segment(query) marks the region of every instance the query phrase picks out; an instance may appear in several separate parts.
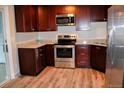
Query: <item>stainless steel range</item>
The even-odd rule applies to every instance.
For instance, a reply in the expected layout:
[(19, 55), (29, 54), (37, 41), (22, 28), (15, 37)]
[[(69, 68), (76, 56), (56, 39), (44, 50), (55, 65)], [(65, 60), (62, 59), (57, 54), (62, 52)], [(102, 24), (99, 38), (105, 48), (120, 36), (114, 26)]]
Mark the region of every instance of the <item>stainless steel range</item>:
[(76, 35), (58, 35), (58, 42), (59, 43), (55, 44), (54, 50), (55, 56), (55, 67), (59, 67), (70, 68), (75, 68), (75, 49)]

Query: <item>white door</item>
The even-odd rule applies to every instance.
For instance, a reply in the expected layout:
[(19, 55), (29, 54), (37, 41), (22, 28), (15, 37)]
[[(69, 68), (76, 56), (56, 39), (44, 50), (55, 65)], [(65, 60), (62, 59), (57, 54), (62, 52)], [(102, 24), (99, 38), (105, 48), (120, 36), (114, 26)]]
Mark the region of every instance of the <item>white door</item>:
[(8, 67), (9, 69), (8, 62), (8, 58), (7, 53), (8, 55), (7, 51), (8, 53), (7, 44), (6, 37), (4, 27), (4, 11), (3, 13), (2, 9), (0, 9), (0, 84), (4, 83), (5, 81), (9, 79), (9, 73), (8, 75), (9, 72)]

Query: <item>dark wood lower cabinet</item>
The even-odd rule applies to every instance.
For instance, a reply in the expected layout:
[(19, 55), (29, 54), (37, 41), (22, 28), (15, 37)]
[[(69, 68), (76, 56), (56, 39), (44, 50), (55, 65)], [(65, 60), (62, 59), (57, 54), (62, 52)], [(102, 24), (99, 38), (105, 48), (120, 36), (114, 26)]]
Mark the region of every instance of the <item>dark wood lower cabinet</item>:
[(20, 71), (22, 75), (36, 75), (42, 70), (46, 67), (45, 60), (45, 46), (42, 46), (42, 47), (34, 49), (26, 48), (20, 48), (18, 49), (19, 55), (19, 61), (20, 67)]
[(90, 67), (90, 46), (86, 45), (76, 45), (75, 52), (76, 52), (75, 56), (76, 55), (75, 57), (76, 61), (76, 67)]
[[(19, 57), (20, 71), (22, 75), (37, 75), (41, 71), (47, 66), (53, 66), (55, 65), (54, 58), (54, 45), (52, 44), (48, 44), (46, 45), (35, 49), (31, 48), (20, 48), (18, 49), (19, 53)], [(76, 67), (83, 68), (83, 67), (87, 68), (92, 67), (94, 69), (98, 70), (102, 72), (105, 72), (106, 66), (106, 47), (102, 46), (90, 45), (85, 45), (81, 44), (83, 45), (76, 45), (75, 48), (75, 61), (76, 61), (75, 63)]]
[(49, 66), (54, 66), (55, 65), (54, 60), (54, 45), (50, 44), (47, 44), (46, 47), (46, 65)]
[(98, 70), (102, 72), (105, 72), (106, 66), (106, 47), (102, 46), (91, 45), (91, 67), (94, 69)]

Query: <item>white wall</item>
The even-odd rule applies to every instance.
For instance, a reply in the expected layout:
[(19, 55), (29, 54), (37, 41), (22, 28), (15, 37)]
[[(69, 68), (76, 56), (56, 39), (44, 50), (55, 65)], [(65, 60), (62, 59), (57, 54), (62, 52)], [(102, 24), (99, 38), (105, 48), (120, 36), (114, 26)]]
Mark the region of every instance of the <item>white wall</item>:
[(38, 35), (38, 32), (27, 32), (23, 33), (16, 33), (16, 42), (25, 41), (35, 39), (37, 39)]

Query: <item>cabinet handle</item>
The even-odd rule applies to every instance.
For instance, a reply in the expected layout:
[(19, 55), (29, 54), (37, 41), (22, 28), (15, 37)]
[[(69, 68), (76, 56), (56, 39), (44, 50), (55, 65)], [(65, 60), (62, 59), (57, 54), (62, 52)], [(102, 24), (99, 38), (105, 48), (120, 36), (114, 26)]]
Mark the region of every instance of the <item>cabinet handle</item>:
[(99, 50), (100, 48), (101, 47), (97, 47), (95, 48)]
[(81, 53), (82, 56), (85, 56), (85, 53)]
[(40, 53), (43, 49), (39, 49)]
[(48, 28), (47, 31), (50, 31), (52, 29)]
[(106, 20), (106, 18), (103, 19)]
[(43, 56), (43, 54), (38, 54), (41, 56)]
[(30, 30), (35, 31), (35, 29), (33, 28)]
[(84, 61), (80, 61), (80, 63), (87, 63)]

